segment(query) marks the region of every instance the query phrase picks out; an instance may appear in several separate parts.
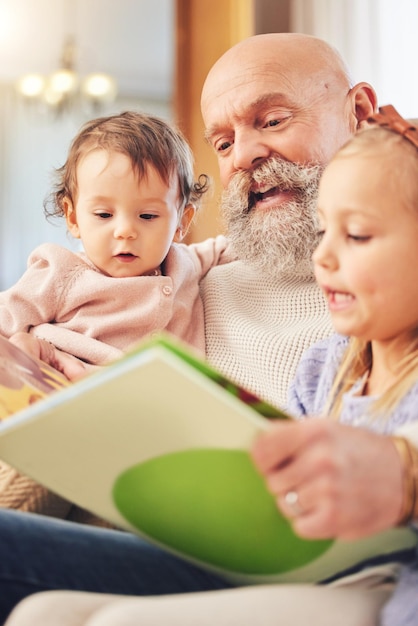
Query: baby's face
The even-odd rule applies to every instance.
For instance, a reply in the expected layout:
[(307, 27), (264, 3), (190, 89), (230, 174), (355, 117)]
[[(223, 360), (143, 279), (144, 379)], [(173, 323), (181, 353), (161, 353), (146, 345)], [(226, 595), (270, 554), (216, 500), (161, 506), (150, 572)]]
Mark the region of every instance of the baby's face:
[(179, 190), (177, 178), (173, 176), (168, 186), (151, 165), (147, 167), (145, 176), (140, 179), (133, 169), (130, 159), (124, 154), (117, 152), (109, 152), (99, 149), (90, 153), (81, 160), (77, 168), (77, 196), (74, 209), (67, 216), (67, 223), (69, 230), (74, 237), (80, 238), (87, 256), (102, 273), (114, 277), (129, 277), (149, 274), (159, 268), (176, 236), (178, 226)]
[(418, 322), (418, 282), (415, 277), (418, 264), (418, 218), (415, 210), (406, 207), (401, 195), (403, 191), (395, 178), (387, 151), (373, 158), (356, 155), (336, 157), (324, 171), (319, 187), (318, 210), (322, 238), (313, 256), (317, 281), (325, 293), (335, 329), (340, 333), (368, 340), (386, 341), (395, 336), (404, 336), (406, 342), (410, 341), (411, 335)]

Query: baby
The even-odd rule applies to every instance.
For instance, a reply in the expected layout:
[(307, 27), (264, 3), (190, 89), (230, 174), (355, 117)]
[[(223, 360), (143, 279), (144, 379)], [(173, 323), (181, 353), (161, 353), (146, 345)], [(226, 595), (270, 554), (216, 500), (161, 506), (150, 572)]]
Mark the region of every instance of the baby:
[(84, 252), (77, 253), (53, 244), (42, 244), (29, 257), (27, 271), (14, 286), (0, 294), (0, 333), (7, 337), (19, 332), (31, 332), (37, 337), (48, 341), (61, 350), (93, 365), (103, 365), (119, 357), (143, 336), (164, 328), (205, 353), (203, 308), (199, 295), (199, 281), (211, 267), (226, 260), (227, 239), (222, 236), (188, 246), (180, 243), (186, 234), (200, 200), (209, 185), (206, 175), (194, 182), (192, 153), (181, 133), (163, 120), (142, 113), (126, 112), (121, 114), (94, 120), (86, 124), (72, 142), (66, 163), (58, 170), (55, 189), (46, 205), (46, 214), (65, 217), (70, 235), (81, 240)]
[[(227, 239), (222, 236), (189, 246), (180, 243), (186, 234), (200, 200), (208, 186), (207, 176), (194, 181), (192, 152), (181, 133), (161, 119), (141, 113), (126, 112), (119, 115), (94, 120), (86, 124), (72, 142), (66, 163), (58, 170), (55, 189), (46, 205), (46, 214), (64, 217), (71, 235), (81, 240), (84, 251), (79, 254), (53, 244), (40, 245), (30, 256), (27, 270), (16, 285), (0, 294), (0, 333), (8, 337), (20, 332), (29, 332), (89, 364), (103, 365), (119, 357), (143, 336), (164, 328), (205, 353), (203, 307), (199, 294), (199, 281), (213, 265), (227, 261)], [(104, 522), (53, 494), (0, 461), (0, 506), (35, 512), (100, 525)]]

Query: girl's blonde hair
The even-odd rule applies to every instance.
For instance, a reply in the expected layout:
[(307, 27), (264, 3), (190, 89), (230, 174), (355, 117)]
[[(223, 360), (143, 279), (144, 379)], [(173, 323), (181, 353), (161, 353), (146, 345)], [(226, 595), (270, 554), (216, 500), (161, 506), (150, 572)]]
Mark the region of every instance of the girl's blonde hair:
[[(337, 152), (333, 159), (340, 159), (360, 156), (365, 159), (380, 159), (385, 178), (385, 191), (389, 188), (396, 190), (398, 202), (394, 209), (406, 210), (415, 213), (418, 220), (418, 148), (400, 134), (390, 129), (376, 126), (368, 128), (359, 132)], [(343, 395), (360, 379), (369, 371), (372, 365), (372, 356), (371, 343), (351, 336), (329, 395), (325, 409), (325, 413), (337, 419), (341, 412)], [(370, 417), (384, 414), (388, 415), (417, 381), (418, 365), (418, 320), (414, 333), (414, 338), (397, 365), (396, 378), (393, 383), (372, 406)]]
[(181, 132), (172, 125), (157, 117), (143, 113), (128, 111), (113, 116), (97, 118), (85, 124), (71, 144), (65, 165), (55, 170), (55, 182), (52, 192), (44, 203), (46, 217), (64, 217), (63, 202), (67, 197), (74, 206), (77, 195), (77, 167), (82, 158), (94, 150), (101, 149), (111, 152), (118, 152), (127, 156), (140, 179), (146, 175), (148, 165), (154, 167), (164, 182), (169, 185), (173, 175), (177, 177), (179, 188), (179, 218), (188, 203), (198, 207), (201, 198), (209, 186), (209, 177), (203, 174), (194, 182), (193, 157), (191, 149)]

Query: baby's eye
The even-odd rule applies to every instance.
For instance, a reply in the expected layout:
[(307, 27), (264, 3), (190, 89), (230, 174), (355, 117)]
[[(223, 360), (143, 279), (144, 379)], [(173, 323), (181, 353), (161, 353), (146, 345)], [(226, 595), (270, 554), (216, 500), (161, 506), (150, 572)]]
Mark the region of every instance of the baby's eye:
[(147, 220), (152, 220), (157, 218), (158, 216), (154, 214), (145, 213), (141, 213), (139, 217), (142, 219)]
[(322, 239), (325, 234), (325, 229), (321, 229), (323, 230), (319, 230), (316, 232), (316, 236), (318, 240)]
[(369, 241), (371, 238), (371, 236), (369, 235), (360, 235), (349, 233), (348, 232), (347, 237), (350, 239), (356, 242), (362, 243), (365, 242)]
[(112, 214), (106, 211), (98, 211), (94, 214), (101, 219), (107, 219), (113, 216), (112, 215)]

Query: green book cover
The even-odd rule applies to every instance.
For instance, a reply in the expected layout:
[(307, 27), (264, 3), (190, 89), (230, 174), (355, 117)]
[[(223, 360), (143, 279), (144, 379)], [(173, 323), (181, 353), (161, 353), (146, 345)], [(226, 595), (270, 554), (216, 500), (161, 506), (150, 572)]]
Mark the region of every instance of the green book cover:
[(272, 419), (290, 419), (284, 413), (262, 401), (225, 378), (179, 341), (165, 334), (144, 341), (125, 357), (82, 380), (56, 391), (0, 423), (0, 458), (62, 496), (127, 530), (133, 531), (180, 556), (223, 575), (238, 583), (319, 582), (376, 555), (387, 554), (416, 546), (415, 533), (406, 529), (396, 529), (365, 540), (350, 542), (304, 540), (294, 534), (288, 520), (281, 515), (250, 459), (249, 448), (259, 433), (270, 427)]

